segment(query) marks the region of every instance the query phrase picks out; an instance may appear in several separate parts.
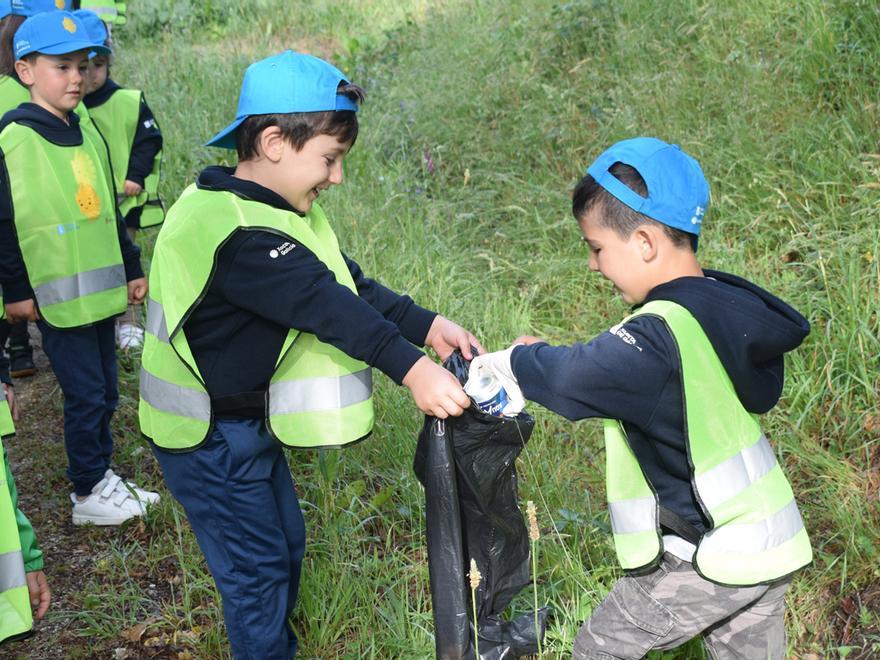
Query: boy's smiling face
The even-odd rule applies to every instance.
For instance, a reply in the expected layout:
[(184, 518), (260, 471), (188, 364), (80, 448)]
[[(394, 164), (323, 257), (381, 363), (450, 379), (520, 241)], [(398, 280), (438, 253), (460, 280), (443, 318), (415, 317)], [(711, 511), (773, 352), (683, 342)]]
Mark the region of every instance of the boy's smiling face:
[(88, 51), (82, 50), (62, 55), (50, 55), (38, 54), (34, 59), (19, 60), (15, 63), (16, 71), (20, 79), (30, 90), (32, 102), (42, 107), (62, 119), (78, 105), (83, 98), (88, 64)]
[(351, 143), (340, 143), (335, 136), (323, 134), (309, 139), (298, 152), (288, 141), (283, 139), (277, 162), (275, 184), (270, 187), (301, 213), (307, 213), (320, 192), (343, 182), (343, 159), (351, 147)]
[(638, 228), (625, 240), (613, 229), (602, 225), (600, 221), (602, 210), (602, 204), (596, 204), (579, 219), (579, 224), (583, 238), (590, 248), (589, 267), (592, 271), (597, 272), (610, 281), (628, 304), (638, 304), (643, 302), (652, 286), (646, 270), (646, 258), (651, 256), (646, 245), (644, 232)]

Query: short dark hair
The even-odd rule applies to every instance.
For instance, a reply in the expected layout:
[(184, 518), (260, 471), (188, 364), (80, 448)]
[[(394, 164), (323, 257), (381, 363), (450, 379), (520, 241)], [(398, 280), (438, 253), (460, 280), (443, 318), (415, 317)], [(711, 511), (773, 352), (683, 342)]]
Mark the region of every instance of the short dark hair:
[[(615, 231), (621, 238), (626, 239), (640, 226), (647, 224), (661, 227), (666, 235), (677, 248), (689, 247), (695, 251), (696, 236), (664, 224), (636, 211), (619, 200), (597, 183), (591, 174), (586, 174), (574, 189), (572, 209), (574, 217), (579, 220), (588, 212), (598, 205), (601, 211), (599, 218), (600, 224)], [(642, 197), (647, 197), (648, 192), (647, 186), (643, 178), (635, 168), (622, 162), (616, 162), (609, 170), (612, 175)]]
[[(247, 118), (236, 130), (235, 142), (239, 161), (246, 161), (258, 156), (258, 142), (262, 131), (273, 126), (278, 126), (284, 138), (298, 151), (312, 138), (318, 135), (330, 135), (335, 137), (342, 143), (349, 142), (353, 145), (356, 140), (358, 132), (357, 112), (349, 110), (336, 111), (307, 112), (254, 115)], [(341, 82), (336, 92), (345, 96), (359, 104), (363, 102), (366, 96), (365, 91), (356, 84)]]
[(10, 14), (0, 20), (0, 75), (13, 76), (15, 72), (14, 65), (16, 60), (13, 45), (15, 33), (24, 21), (26, 17)]

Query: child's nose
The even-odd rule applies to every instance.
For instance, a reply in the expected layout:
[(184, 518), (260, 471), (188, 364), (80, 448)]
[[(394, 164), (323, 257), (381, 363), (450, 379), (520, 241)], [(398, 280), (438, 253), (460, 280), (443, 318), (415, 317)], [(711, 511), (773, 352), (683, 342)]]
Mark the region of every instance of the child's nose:
[(342, 183), (343, 179), (343, 169), (341, 163), (337, 162), (331, 169), (329, 181), (334, 185)]
[(589, 269), (594, 272), (598, 271), (598, 262), (594, 253), (591, 252), (588, 262)]

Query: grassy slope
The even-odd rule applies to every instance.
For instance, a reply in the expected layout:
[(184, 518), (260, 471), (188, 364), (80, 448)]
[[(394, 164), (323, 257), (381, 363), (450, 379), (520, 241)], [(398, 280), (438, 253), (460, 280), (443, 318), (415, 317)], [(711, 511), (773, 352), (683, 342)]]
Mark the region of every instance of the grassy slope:
[[(331, 58), (371, 93), (357, 146), (346, 164), (347, 182), (325, 200), (343, 246), (370, 274), (472, 328), (494, 350), (525, 330), (559, 342), (586, 341), (626, 313), (604, 282), (590, 274), (569, 209), (568, 192), (592, 158), (614, 139), (649, 133), (679, 143), (701, 160), (714, 196), (699, 254), (706, 265), (747, 276), (799, 307), (814, 322), (813, 334), (788, 362), (786, 397), (764, 423), (794, 483), (816, 551), (815, 564), (795, 578), (788, 627), (793, 652), (872, 654), (880, 649), (878, 562), (880, 455), (877, 370), (880, 263), (877, 67), (880, 60), (880, 13), (873, 2), (766, 1), (719, 3), (513, 0), (509, 2), (312, 2), (305, 8), (263, 0), (257, 20), (222, 3), (174, 3), (152, 0), (121, 36), (116, 79), (144, 89), (166, 136), (165, 196), (170, 201), (217, 152), (198, 146), (232, 117), (242, 69), (251, 61), (290, 45)], [(341, 453), (291, 455), (306, 512), (311, 541), (296, 622), (305, 657), (425, 657), (433, 650), (420, 489), (409, 468), (420, 419), (403, 391), (379, 379), (377, 431), (369, 442)], [(565, 654), (576, 628), (616, 579), (602, 490), (603, 451), (597, 422), (570, 424), (537, 409), (538, 427), (520, 465), (522, 498), (536, 500), (546, 534), (540, 543), (539, 593), (557, 612), (546, 646), (551, 656)], [(156, 650), (188, 648), (197, 656), (216, 657), (224, 648), (216, 595), (182, 515), (168, 498), (144, 528), (112, 535), (86, 585), (85, 612), (65, 614), (103, 648), (118, 647), (121, 631), (145, 620)], [(119, 420), (127, 434), (119, 453), (155, 484), (160, 479), (152, 463), (135, 452), (136, 370), (131, 371)], [(698, 653), (692, 644), (679, 657)]]

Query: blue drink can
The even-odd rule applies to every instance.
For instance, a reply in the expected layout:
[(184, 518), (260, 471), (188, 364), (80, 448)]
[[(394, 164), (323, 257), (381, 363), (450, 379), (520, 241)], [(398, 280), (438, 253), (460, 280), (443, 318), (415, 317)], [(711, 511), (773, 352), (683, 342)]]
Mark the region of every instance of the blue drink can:
[(469, 380), (465, 386), (465, 390), (468, 395), (473, 398), (478, 408), (487, 414), (500, 417), (503, 416), (502, 412), (509, 402), (507, 393), (498, 380), (490, 376), (484, 376), (479, 378)]

